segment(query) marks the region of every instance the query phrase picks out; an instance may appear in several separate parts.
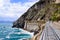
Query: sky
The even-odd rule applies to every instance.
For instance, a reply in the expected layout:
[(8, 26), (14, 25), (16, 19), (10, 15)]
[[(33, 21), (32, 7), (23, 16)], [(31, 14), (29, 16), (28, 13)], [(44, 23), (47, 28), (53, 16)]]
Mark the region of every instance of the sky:
[(0, 0), (0, 21), (15, 21), (16, 20), (22, 15), (34, 4), (40, 0)]

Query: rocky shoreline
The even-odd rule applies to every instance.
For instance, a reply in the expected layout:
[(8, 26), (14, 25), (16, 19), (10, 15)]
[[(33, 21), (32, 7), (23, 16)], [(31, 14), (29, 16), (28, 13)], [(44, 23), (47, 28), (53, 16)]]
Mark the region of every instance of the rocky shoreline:
[[(44, 29), (44, 26), (47, 21), (51, 20), (55, 21), (58, 20), (56, 21), (60, 20), (59, 16), (60, 18), (60, 13), (59, 15), (60, 11), (59, 12), (60, 8), (60, 3), (56, 2), (58, 3), (55, 2), (58, 0), (40, 0), (39, 2), (35, 3), (32, 7), (27, 10), (27, 12), (26, 12), (18, 19), (14, 22), (12, 27), (15, 28), (13, 27), (20, 28), (21, 28), (30, 32), (34, 32), (34, 35), (33, 40), (36, 40), (36, 37), (38, 38), (39, 38), (39, 36), (38, 37), (36, 36), (39, 35), (40, 35), (42, 30)], [(56, 14), (57, 13), (59, 14)], [(38, 39), (37, 39), (37, 40), (38, 40)]]

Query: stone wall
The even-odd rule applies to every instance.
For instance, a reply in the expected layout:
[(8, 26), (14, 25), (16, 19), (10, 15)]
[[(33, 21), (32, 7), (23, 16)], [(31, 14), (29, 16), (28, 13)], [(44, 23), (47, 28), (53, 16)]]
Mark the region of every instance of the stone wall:
[(39, 29), (38, 24), (39, 23), (27, 23), (27, 30), (34, 30), (35, 31)]
[(37, 31), (41, 30), (41, 25), (44, 24), (44, 21), (38, 21), (32, 20), (34, 21), (25, 21), (25, 24), (24, 29), (28, 30), (29, 31)]
[(24, 30), (25, 29), (29, 31), (38, 31), (39, 27), (38, 23), (39, 24), (38, 22), (25, 22)]

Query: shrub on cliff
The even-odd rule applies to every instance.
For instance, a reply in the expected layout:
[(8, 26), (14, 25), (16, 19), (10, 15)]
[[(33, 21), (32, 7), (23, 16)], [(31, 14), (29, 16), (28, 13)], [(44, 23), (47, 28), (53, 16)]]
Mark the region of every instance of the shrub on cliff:
[(53, 21), (59, 21), (60, 19), (60, 4), (56, 4), (55, 7), (56, 8), (58, 9), (54, 11), (52, 16), (51, 19)]

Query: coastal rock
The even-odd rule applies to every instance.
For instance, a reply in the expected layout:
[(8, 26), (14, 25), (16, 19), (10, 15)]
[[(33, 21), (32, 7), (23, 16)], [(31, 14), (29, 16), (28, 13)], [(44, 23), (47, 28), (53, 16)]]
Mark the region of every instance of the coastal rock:
[[(57, 3), (55, 6), (55, 4), (56, 0), (40, 0), (39, 2), (35, 3), (32, 7), (27, 10), (27, 12), (26, 12), (19, 18), (13, 23), (13, 27), (22, 28), (22, 29), (30, 30), (31, 31), (32, 29), (35, 31), (37, 30), (34, 30), (35, 28), (39, 28), (37, 27), (34, 28), (34, 26), (30, 27), (30, 29), (29, 28), (29, 27), (26, 29), (25, 26), (25, 21), (28, 21), (26, 20), (31, 21), (35, 20), (38, 21), (42, 20), (46, 22), (46, 21), (50, 20), (53, 14), (53, 12), (57, 11), (55, 10), (60, 10), (60, 9), (56, 8)], [(40, 24), (42, 24), (41, 22)], [(60, 4), (59, 3), (59, 5), (60, 5)], [(35, 22), (33, 22), (33, 23), (34, 23)]]

